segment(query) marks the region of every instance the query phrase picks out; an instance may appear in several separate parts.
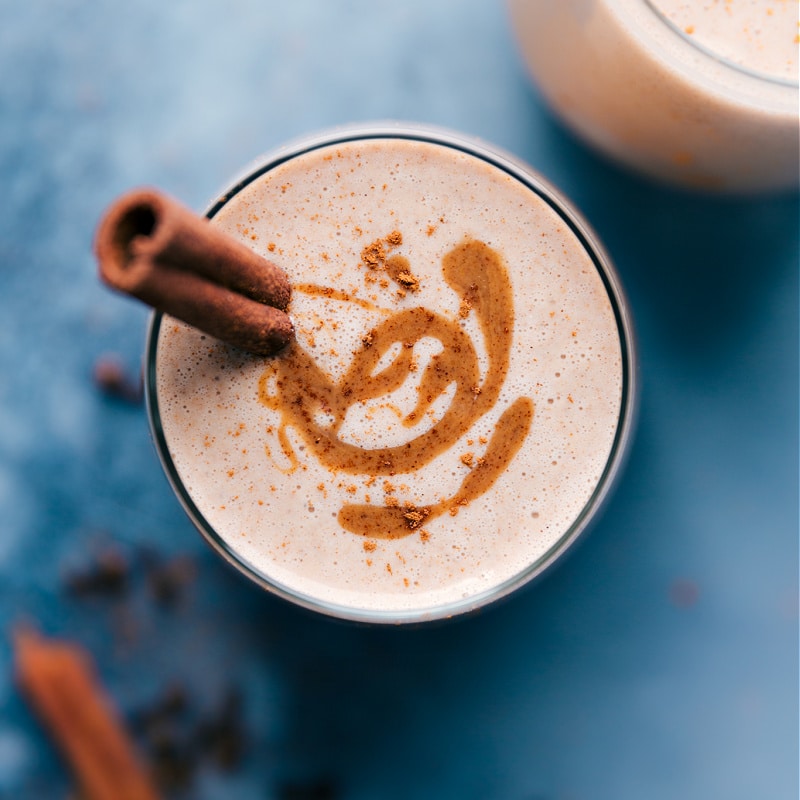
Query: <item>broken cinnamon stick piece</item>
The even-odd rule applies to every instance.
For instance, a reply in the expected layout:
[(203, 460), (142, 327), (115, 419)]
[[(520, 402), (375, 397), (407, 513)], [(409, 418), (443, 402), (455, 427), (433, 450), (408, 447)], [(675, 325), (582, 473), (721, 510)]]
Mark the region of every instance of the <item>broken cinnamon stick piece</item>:
[(29, 629), (19, 629), (14, 635), (16, 676), (21, 689), (71, 766), (79, 783), (82, 794), (88, 800), (157, 800), (159, 796), (146, 772), (137, 759), (132, 745), (103, 689), (97, 680), (91, 658), (83, 648), (70, 642), (50, 640)]
[(280, 268), (171, 198), (155, 190), (141, 189), (123, 195), (111, 205), (99, 224), (94, 243), (101, 278), (112, 288), (132, 296), (213, 336), (257, 355), (271, 355), (287, 345), (293, 334), (293, 326), (286, 310), (292, 292), (287, 277)]

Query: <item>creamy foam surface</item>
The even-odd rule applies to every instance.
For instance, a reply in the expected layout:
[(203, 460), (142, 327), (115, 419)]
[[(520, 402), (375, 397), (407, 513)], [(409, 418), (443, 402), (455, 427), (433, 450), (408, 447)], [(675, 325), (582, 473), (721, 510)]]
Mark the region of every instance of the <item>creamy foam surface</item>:
[(682, 2), (678, 0), (649, 0), (653, 6), (684, 35), (717, 56), (767, 77), (798, 82), (798, 5), (794, 0), (706, 0), (702, 2)]
[[(440, 145), (406, 140), (364, 140), (316, 149), (268, 171), (229, 200), (212, 221), (285, 269), (295, 289), (289, 310), (296, 327), (298, 351), (338, 399), (355, 362), (371, 348), (370, 334), (420, 308), (441, 326), (408, 342), (399, 335), (376, 362), (370, 375), (396, 370), (401, 378), (382, 395), (355, 400), (338, 421), (326, 400), (310, 405), (315, 437), (280, 409), (282, 378), (275, 359), (248, 357), (168, 317), (161, 320), (156, 363), (156, 388), (163, 433), (174, 465), (196, 507), (232, 551), (282, 589), (320, 602), (359, 610), (408, 612), (461, 602), (513, 579), (553, 548), (582, 512), (604, 472), (617, 433), (622, 400), (623, 364), (617, 321), (602, 279), (576, 236), (548, 205), (515, 178), (473, 156)], [(359, 472), (359, 461), (328, 463), (318, 440), (328, 437), (337, 447), (394, 453), (417, 446), (431, 430), (443, 426), (451, 408), (477, 403), (475, 416), (446, 449), (409, 464)], [(513, 319), (499, 319), (498, 290), (488, 290), (482, 303), (459, 296), (446, 270), (453, 253), (477, 252), (500, 270), (513, 302)], [(438, 329), (455, 328), (478, 373), (472, 396), (454, 382), (434, 381), (445, 355)], [(373, 525), (354, 530), (342, 509), (357, 507), (400, 514), (409, 523), (392, 534)], [(514, 408), (533, 410), (515, 429), (521, 442), (513, 455), (498, 434)], [(502, 468), (488, 487), (473, 480), (498, 463)], [(394, 274), (386, 265), (394, 256), (405, 270)], [(309, 383), (299, 385), (299, 397), (309, 398)], [(465, 485), (480, 485), (464, 503)], [(369, 262), (377, 247), (382, 253), (377, 265)], [(500, 376), (492, 393), (488, 375)]]

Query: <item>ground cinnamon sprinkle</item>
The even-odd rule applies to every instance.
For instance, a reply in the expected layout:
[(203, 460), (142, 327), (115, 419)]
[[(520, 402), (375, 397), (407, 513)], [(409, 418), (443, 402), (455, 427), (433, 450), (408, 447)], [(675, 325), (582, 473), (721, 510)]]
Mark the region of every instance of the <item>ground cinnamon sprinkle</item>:
[(365, 265), (371, 269), (376, 269), (385, 262), (386, 252), (382, 240), (378, 239), (363, 248), (361, 255), (362, 260)]
[(139, 404), (143, 398), (143, 381), (141, 373), (133, 374), (128, 372), (123, 365), (120, 357), (114, 354), (107, 354), (98, 358), (94, 365), (93, 376), (95, 384), (100, 391), (107, 396), (134, 404)]
[(411, 273), (403, 271), (398, 274), (397, 281), (410, 290), (410, 291), (415, 292), (419, 290), (419, 280)]
[(398, 255), (388, 256), (388, 251), (402, 244), (403, 239), (402, 234), (398, 229), (390, 233), (383, 239), (377, 239), (362, 249), (361, 256), (361, 261), (370, 271), (364, 278), (370, 282), (379, 282), (381, 288), (388, 288), (389, 284), (385, 278), (378, 279), (373, 273), (383, 271), (400, 287), (397, 291), (397, 296), (401, 299), (405, 297), (407, 291), (415, 292), (419, 291), (420, 285), (419, 280), (411, 271), (408, 259)]
[(131, 566), (128, 559), (119, 548), (111, 546), (105, 546), (96, 553), (89, 564), (78, 569), (71, 570), (64, 576), (64, 585), (69, 594), (79, 597), (99, 596), (118, 597), (124, 595), (128, 588), (130, 581)]
[(409, 528), (414, 529), (420, 526), (429, 515), (430, 513), (430, 509), (426, 508), (419, 509), (411, 505), (407, 504), (404, 511), (403, 516)]
[(86, 800), (157, 800), (158, 795), (149, 777), (139, 762), (128, 737), (96, 677), (91, 657), (82, 647), (69, 642), (48, 640), (29, 628), (15, 631), (14, 642), (17, 681), (47, 730), (70, 763)]

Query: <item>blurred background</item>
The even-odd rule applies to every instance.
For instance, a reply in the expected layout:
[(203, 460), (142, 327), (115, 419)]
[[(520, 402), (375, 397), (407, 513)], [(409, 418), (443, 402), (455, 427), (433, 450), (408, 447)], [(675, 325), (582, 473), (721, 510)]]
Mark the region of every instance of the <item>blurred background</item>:
[[(712, 198), (665, 189), (630, 175), (589, 152), (553, 120), (525, 76), (501, 0), (171, 1), (0, 0), (0, 735), (0, 798), (73, 798), (71, 776), (15, 687), (9, 632), (22, 621), (86, 646), (142, 751), (159, 770), (167, 797), (314, 800), (437, 798), (520, 800), (797, 798), (798, 775), (798, 197)], [(159, 186), (198, 210), (248, 161), (292, 137), (340, 123), (388, 118), (434, 123), (487, 139), (527, 161), (573, 200), (606, 243), (628, 292), (637, 322), (643, 383), (639, 430), (626, 473), (602, 520), (569, 560), (527, 591), (477, 617), (419, 630), (368, 629), (317, 618), (262, 593), (218, 560), (187, 521), (160, 471), (137, 389), (148, 312), (100, 287), (90, 248), (99, 213), (120, 192), (143, 183)]]

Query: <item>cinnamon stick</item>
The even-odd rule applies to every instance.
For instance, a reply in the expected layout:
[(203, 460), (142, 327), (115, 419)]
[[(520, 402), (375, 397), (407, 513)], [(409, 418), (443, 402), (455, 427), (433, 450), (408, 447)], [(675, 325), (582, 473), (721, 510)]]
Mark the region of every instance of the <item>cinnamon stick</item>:
[(98, 227), (94, 244), (101, 278), (110, 286), (230, 344), (258, 355), (271, 355), (287, 345), (293, 334), (293, 326), (286, 310), (292, 293), (287, 277), (279, 267), (163, 193), (148, 188), (128, 192), (110, 205)]
[(132, 745), (96, 677), (90, 656), (84, 649), (73, 643), (46, 639), (32, 629), (22, 629), (15, 632), (14, 639), (17, 682), (48, 731), (69, 762), (87, 800), (157, 800), (159, 796), (146, 772), (137, 759)]

